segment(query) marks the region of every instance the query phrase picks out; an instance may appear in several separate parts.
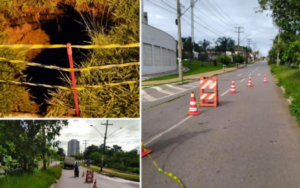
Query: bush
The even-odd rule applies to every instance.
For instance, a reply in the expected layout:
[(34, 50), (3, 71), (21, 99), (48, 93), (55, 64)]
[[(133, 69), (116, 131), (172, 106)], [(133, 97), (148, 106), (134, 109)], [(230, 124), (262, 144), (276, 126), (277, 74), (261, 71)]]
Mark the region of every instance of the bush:
[(220, 55), (220, 56), (216, 58), (216, 61), (226, 65), (229, 65), (231, 62), (231, 60), (228, 56), (224, 55)]
[(233, 61), (236, 63), (242, 63), (246, 60), (245, 59), (243, 55), (234, 55), (233, 57)]

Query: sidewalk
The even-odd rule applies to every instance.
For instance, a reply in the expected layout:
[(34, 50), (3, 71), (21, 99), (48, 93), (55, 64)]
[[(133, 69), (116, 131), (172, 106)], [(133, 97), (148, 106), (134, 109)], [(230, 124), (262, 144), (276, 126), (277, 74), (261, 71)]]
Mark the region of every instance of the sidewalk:
[[(204, 73), (197, 74), (188, 76), (184, 76), (183, 80), (184, 79), (198, 79), (202, 76), (212, 76), (218, 74), (220, 74), (228, 72), (233, 71), (237, 69), (238, 69), (238, 68), (234, 67), (230, 67), (232, 68), (226, 68), (226, 71), (224, 72), (223, 69), (218, 70), (214, 71), (212, 71)], [(142, 82), (142, 85), (148, 85), (161, 84), (173, 82), (179, 81), (179, 78), (172, 78), (174, 79), (160, 80), (152, 81)], [(239, 68), (241, 68), (242, 68), (247, 65), (239, 65)]]

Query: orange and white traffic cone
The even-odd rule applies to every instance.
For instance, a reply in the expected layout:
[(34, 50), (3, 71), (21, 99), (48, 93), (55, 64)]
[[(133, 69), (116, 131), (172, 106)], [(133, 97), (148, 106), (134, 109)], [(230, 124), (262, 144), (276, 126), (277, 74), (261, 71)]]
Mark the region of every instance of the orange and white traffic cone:
[(230, 88), (230, 93), (237, 93), (235, 87), (234, 80), (232, 80), (231, 89)]
[(93, 186), (93, 188), (97, 188), (96, 182), (96, 178)]
[(141, 149), (142, 151), (142, 157), (143, 157), (153, 152), (151, 151), (153, 150), (149, 150), (143, 147), (143, 144)]
[(248, 87), (253, 87), (251, 79), (251, 77), (249, 77), (248, 84), (247, 88)]
[(187, 115), (198, 115), (201, 113), (199, 112), (198, 112), (195, 96), (195, 94), (192, 90), (191, 95), (190, 103), (189, 110), (189, 111)]
[(268, 83), (266, 74), (265, 74), (263, 83)]
[(82, 176), (83, 178), (84, 176), (84, 170)]

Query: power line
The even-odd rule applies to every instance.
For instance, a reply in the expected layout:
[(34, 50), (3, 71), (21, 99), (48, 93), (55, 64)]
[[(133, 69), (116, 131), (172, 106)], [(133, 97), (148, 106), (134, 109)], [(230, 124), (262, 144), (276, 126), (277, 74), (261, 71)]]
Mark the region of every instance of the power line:
[(222, 9), (215, 1), (216, 0), (213, 0), (214, 2), (224, 15), (233, 23), (237, 25), (240, 25), (238, 24), (229, 17), (227, 15)]
[[(220, 17), (221, 20), (226, 21), (222, 19), (224, 18), (223, 17), (220, 13), (213, 5), (209, 0), (206, 0), (208, 3), (216, 12)], [(228, 23), (227, 23), (229, 25), (233, 25)]]

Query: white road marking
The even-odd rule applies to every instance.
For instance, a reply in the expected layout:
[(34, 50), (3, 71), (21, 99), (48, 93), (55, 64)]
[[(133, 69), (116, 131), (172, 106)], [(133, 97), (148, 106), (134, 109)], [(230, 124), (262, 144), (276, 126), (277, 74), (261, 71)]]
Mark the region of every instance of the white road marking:
[(147, 92), (142, 89), (141, 91), (142, 95), (147, 95)]
[(251, 76), (251, 72), (250, 74), (247, 76)]
[(244, 77), (240, 82), (244, 81), (245, 79)]
[(243, 74), (240, 74), (236, 76), (241, 76)]
[(173, 88), (179, 90), (185, 91), (187, 89), (179, 88), (181, 87), (176, 87), (172, 85), (166, 84), (167, 87)]
[(229, 89), (222, 94), (220, 95), (223, 96), (231, 90)]
[(260, 76), (260, 73), (257, 75)]
[(178, 123), (174, 125), (168, 129), (162, 132), (151, 138), (148, 142), (143, 145), (146, 146), (158, 138), (165, 134), (169, 132), (184, 122), (194, 116), (189, 116), (187, 117)]
[(146, 95), (142, 95), (142, 99), (143, 98), (147, 99), (147, 101), (151, 101), (151, 102), (156, 100), (156, 98), (152, 97), (152, 96), (148, 94)]
[(162, 88), (158, 87), (153, 87), (153, 89), (155, 89), (160, 92), (162, 93), (169, 94), (170, 95), (175, 94), (175, 93), (164, 90)]

